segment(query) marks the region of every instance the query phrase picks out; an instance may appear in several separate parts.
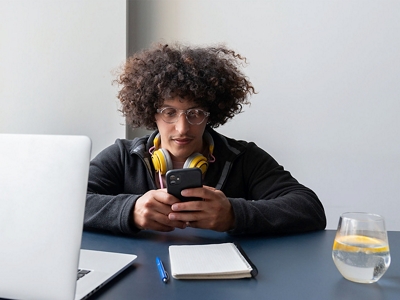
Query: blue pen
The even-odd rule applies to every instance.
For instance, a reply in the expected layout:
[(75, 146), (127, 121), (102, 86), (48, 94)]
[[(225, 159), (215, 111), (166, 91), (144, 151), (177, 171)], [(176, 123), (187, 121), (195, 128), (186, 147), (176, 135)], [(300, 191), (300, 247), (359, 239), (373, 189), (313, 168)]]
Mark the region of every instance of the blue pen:
[(161, 279), (164, 283), (168, 283), (167, 282), (169, 278), (168, 274), (165, 269), (163, 264), (159, 257), (156, 257), (156, 262), (159, 273)]

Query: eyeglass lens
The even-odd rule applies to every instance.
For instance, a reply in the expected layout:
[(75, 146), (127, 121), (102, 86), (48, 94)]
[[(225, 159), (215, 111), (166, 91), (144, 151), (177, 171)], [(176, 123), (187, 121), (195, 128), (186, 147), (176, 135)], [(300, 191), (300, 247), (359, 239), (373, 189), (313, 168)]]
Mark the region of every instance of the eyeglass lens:
[(180, 110), (180, 111), (174, 108), (165, 108), (160, 111), (162, 115), (164, 121), (168, 123), (175, 123), (183, 112), (186, 116), (187, 121), (192, 124), (200, 124), (203, 122), (207, 115), (207, 113), (202, 110), (198, 109), (191, 109), (184, 111)]

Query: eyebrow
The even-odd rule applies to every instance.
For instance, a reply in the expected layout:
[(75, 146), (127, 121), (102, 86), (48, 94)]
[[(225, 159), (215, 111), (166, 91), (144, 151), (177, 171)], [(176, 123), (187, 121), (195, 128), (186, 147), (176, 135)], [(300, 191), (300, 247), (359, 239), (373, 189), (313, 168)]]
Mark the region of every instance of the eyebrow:
[(199, 106), (190, 107), (186, 109), (180, 109), (170, 105), (162, 105), (160, 108), (160, 109), (165, 108), (173, 108), (177, 110), (183, 110), (196, 109), (200, 109), (204, 110), (204, 108), (202, 108)]

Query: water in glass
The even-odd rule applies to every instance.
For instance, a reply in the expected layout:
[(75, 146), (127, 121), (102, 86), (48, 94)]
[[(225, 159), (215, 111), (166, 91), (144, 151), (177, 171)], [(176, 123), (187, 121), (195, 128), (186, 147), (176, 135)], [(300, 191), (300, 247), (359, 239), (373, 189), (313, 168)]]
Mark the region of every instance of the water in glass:
[(362, 283), (372, 283), (378, 281), (386, 271), (390, 264), (390, 256), (388, 240), (383, 218), (381, 216), (364, 213), (346, 213), (341, 216), (333, 246), (332, 256), (335, 264), (342, 276), (351, 281)]

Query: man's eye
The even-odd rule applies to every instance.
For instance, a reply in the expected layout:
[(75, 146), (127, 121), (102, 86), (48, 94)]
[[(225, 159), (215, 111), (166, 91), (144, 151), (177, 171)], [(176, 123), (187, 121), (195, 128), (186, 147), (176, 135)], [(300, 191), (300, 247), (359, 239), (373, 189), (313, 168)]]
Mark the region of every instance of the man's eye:
[(200, 115), (200, 111), (198, 110), (192, 110), (188, 112), (188, 115), (191, 117), (198, 117)]
[(168, 116), (172, 116), (176, 115), (176, 110), (166, 110), (165, 109), (164, 114)]

